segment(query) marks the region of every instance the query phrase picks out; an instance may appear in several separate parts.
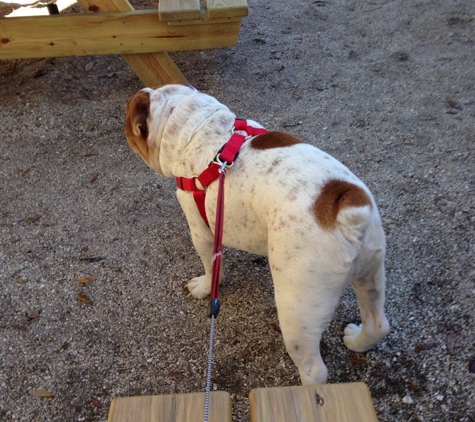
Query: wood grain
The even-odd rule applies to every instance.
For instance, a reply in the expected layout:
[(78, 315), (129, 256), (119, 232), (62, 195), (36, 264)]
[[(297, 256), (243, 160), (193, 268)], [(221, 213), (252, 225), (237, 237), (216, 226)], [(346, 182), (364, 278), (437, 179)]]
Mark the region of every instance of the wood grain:
[(198, 0), (161, 0), (158, 2), (158, 6), (160, 21), (165, 22), (172, 21), (197, 20), (201, 18), (200, 1)]
[[(182, 394), (117, 398), (112, 401), (109, 415), (108, 422), (201, 422), (204, 420), (204, 409), (205, 393), (190, 393), (186, 394)], [(232, 422), (232, 412), (230, 395), (226, 392), (221, 391), (211, 392), (210, 399), (209, 422)]]
[(248, 6), (246, 0), (206, 0), (206, 11), (208, 19), (232, 18), (243, 17), (248, 15)]
[(376, 415), (368, 388), (364, 383), (345, 383), (343, 384), (328, 384), (313, 386), (279, 387), (275, 388), (262, 388), (252, 390), (250, 394), (250, 410), (251, 422), (287, 422), (291, 421), (308, 422), (377, 422)]
[[(211, 24), (193, 24), (169, 26), (165, 23), (160, 22), (156, 10), (111, 13), (66, 15), (23, 17), (0, 20), (0, 33), (9, 35), (3, 37), (0, 46), (0, 58), (4, 59), (115, 54), (144, 53), (162, 51), (173, 51), (227, 47), (235, 45), (239, 33), (240, 21)], [(26, 32), (24, 28), (32, 28)]]

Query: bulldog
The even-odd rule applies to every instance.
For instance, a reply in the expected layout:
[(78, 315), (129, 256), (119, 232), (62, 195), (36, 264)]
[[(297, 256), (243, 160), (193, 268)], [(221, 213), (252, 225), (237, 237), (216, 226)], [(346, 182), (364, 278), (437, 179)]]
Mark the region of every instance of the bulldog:
[(362, 324), (348, 324), (344, 330), (343, 342), (349, 350), (364, 352), (376, 345), (390, 330), (384, 311), (385, 291), (385, 237), (375, 201), (366, 185), (341, 163), (321, 150), (290, 135), (276, 131), (267, 132), (256, 122), (247, 119), (244, 126), (254, 129), (248, 131), (235, 127), (236, 115), (216, 99), (190, 87), (172, 84), (153, 90), (147, 87), (135, 94), (129, 101), (126, 108), (125, 135), (130, 146), (146, 164), (162, 176), (195, 180), (196, 191), (202, 191), (203, 213), (199, 209), (194, 193), (177, 187), (177, 198), (186, 216), (194, 246), (204, 265), (204, 275), (189, 280), (187, 287), (192, 298), (203, 299), (210, 295), (213, 246), (218, 181), (203, 186), (197, 178), (215, 158), (222, 147), (237, 130), (246, 138), (233, 165), (226, 173), (223, 245), (268, 257), (273, 282), (279, 322), (286, 349), (299, 371), (302, 384), (309, 385), (327, 382), (327, 370), (320, 353), (320, 339), (330, 320), (344, 289), (351, 285), (356, 293)]

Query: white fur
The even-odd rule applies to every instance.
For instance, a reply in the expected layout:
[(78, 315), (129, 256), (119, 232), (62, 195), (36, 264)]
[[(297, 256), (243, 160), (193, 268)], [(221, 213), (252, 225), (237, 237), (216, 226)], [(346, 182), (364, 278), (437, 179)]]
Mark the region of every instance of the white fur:
[[(225, 245), (268, 257), (275, 289), (275, 297), (280, 325), (287, 350), (298, 368), (303, 385), (326, 382), (327, 371), (319, 352), (320, 335), (326, 328), (343, 290), (352, 283), (356, 292), (363, 326), (351, 324), (346, 327), (343, 340), (347, 348), (360, 352), (365, 351), (377, 344), (389, 331), (389, 325), (384, 314), (384, 265), (385, 241), (378, 212), (372, 196), (363, 183), (342, 164), (324, 152), (310, 145), (302, 143), (283, 148), (255, 149), (247, 141), (234, 165), (227, 173), (226, 184), (224, 238)], [(149, 149), (147, 164), (163, 176), (197, 177), (232, 134), (235, 115), (215, 99), (190, 88), (172, 85), (154, 91), (148, 90), (151, 102), (148, 123), (149, 135), (146, 141)], [(191, 192), (177, 190), (177, 196), (188, 221), (194, 245), (203, 262), (205, 274), (190, 281), (187, 286), (193, 298), (204, 299), (209, 295), (210, 289), (213, 231), (202, 221)], [(313, 208), (326, 182), (332, 179), (346, 181), (363, 189), (371, 200), (371, 205), (345, 208), (338, 213), (334, 229), (323, 228), (317, 222)], [(211, 228), (214, 228), (217, 185), (217, 181), (208, 188), (206, 195), (206, 210)]]

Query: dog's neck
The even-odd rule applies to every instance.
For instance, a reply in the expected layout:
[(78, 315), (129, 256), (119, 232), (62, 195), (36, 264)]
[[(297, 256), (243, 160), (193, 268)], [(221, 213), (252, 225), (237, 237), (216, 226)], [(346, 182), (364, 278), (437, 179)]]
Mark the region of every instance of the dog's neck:
[(162, 174), (167, 177), (193, 177), (198, 175), (205, 169), (221, 147), (231, 136), (234, 123), (235, 115), (225, 106), (213, 98), (201, 93), (197, 93), (182, 98), (172, 98), (165, 104), (162, 114), (163, 118), (160, 123), (151, 134), (159, 143), (159, 160)]

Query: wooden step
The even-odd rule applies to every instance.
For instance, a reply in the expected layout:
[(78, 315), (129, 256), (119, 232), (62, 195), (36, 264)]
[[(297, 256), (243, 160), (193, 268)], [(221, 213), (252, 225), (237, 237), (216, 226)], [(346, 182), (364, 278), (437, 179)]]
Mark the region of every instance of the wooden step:
[[(205, 392), (200, 393), (175, 394), (167, 395), (128, 397), (117, 398), (112, 401), (107, 422), (203, 422), (204, 418), (204, 412)], [(214, 391), (210, 395), (209, 422), (232, 422), (232, 408), (230, 395), (226, 392), (222, 391)]]
[(252, 390), (250, 394), (250, 412), (251, 422), (288, 422), (292, 421), (305, 422), (378, 422), (368, 387), (363, 383), (344, 383), (342, 384), (327, 384), (312, 386), (279, 387), (273, 388), (260, 388)]

